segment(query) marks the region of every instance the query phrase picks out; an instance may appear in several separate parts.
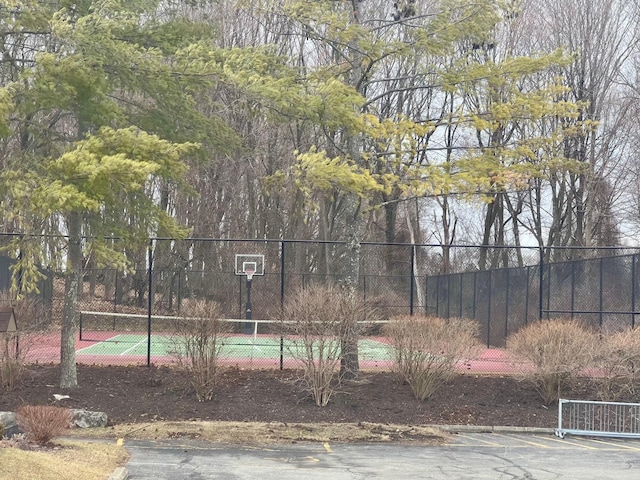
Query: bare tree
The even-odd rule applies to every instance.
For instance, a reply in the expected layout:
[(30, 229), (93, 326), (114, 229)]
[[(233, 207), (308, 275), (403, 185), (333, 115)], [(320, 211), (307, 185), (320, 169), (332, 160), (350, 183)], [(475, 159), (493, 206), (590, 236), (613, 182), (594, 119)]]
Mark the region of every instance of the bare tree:
[[(549, 198), (543, 193), (537, 194), (543, 206), (532, 206), (534, 210), (548, 208), (549, 214), (546, 228), (536, 227), (539, 235), (545, 229), (548, 237), (543, 241), (549, 245), (589, 245), (617, 244), (619, 240), (614, 216), (625, 184), (628, 158), (624, 153), (628, 151), (630, 110), (634, 102), (621, 82), (629, 68), (630, 60), (640, 44), (638, 21), (640, 13), (638, 2), (611, 0), (592, 2), (584, 0), (559, 0), (561, 1), (524, 2), (524, 15), (531, 17), (534, 25), (532, 40), (536, 46), (546, 49), (563, 48), (572, 53), (572, 61), (559, 70), (570, 90), (564, 97), (581, 105), (580, 115), (574, 119), (561, 119), (567, 128), (587, 126), (583, 134), (571, 136), (565, 140), (562, 154), (582, 164), (583, 168), (577, 173), (555, 172), (549, 179)], [(545, 221), (538, 210), (539, 221)]]

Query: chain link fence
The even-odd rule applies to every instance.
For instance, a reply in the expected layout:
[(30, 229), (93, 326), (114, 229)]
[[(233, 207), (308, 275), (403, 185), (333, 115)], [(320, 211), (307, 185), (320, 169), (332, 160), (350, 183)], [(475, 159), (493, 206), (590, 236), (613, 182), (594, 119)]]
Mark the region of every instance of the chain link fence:
[[(430, 315), (448, 318), (458, 316), (477, 319), (482, 327), (481, 335), (487, 347), (504, 347), (508, 336), (529, 323), (544, 318), (579, 318), (587, 324), (609, 333), (635, 326), (638, 313), (637, 304), (640, 297), (638, 273), (639, 253), (630, 249), (543, 249), (537, 259), (537, 264), (487, 270), (426, 276), (426, 313)], [(550, 261), (549, 258), (559, 258), (561, 253), (575, 258), (562, 261)], [(494, 256), (501, 256), (505, 253), (500, 251)]]
[[(228, 364), (280, 369), (292, 365), (291, 351), (278, 330), (282, 304), (298, 289), (316, 283), (342, 283), (349, 277), (349, 251), (345, 242), (189, 239), (185, 240), (152, 239), (147, 248), (130, 251), (122, 246), (133, 267), (127, 271), (95, 267), (87, 257), (78, 302), (79, 319), (76, 357), (80, 363), (143, 364), (173, 362), (173, 358), (165, 340), (170, 337), (175, 319), (182, 317), (190, 302), (205, 300), (218, 303), (229, 326), (222, 354)], [(503, 350), (508, 336), (529, 323), (548, 317), (578, 317), (608, 332), (635, 325), (638, 294), (638, 251), (626, 249), (557, 249), (364, 243), (360, 244), (357, 294), (380, 313), (382, 319), (409, 314), (473, 318), (481, 324), (481, 338), (487, 349), (477, 360), (460, 367), (487, 373), (508, 373), (514, 371)], [(32, 361), (59, 361), (60, 325), (65, 292), (63, 273), (43, 265), (39, 293), (29, 300), (38, 306), (37, 312), (17, 312), (18, 322), (29, 335), (25, 341)], [(391, 369), (393, 359), (387, 341), (380, 336), (380, 327), (364, 328), (360, 351), (362, 368)], [(235, 255), (264, 254), (265, 273), (252, 279), (249, 299), (247, 278), (235, 273)], [(0, 288), (6, 291), (10, 284), (10, 267), (16, 260), (4, 257), (0, 263)]]

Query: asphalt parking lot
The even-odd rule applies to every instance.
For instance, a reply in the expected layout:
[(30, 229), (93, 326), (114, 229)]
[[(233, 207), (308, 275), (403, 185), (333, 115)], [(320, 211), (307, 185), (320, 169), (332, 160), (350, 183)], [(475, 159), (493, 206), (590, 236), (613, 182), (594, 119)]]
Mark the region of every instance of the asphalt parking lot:
[(125, 445), (133, 455), (127, 467), (129, 480), (208, 480), (213, 479), (236, 480), (265, 479), (291, 480), (306, 479), (331, 480), (376, 478), (405, 480), (420, 478), (435, 480), (475, 479), (524, 479), (528, 480), (579, 479), (619, 480), (629, 478), (640, 478), (640, 440), (596, 439), (568, 436), (564, 440), (548, 434), (463, 433), (452, 435), (451, 440), (440, 446), (422, 446), (391, 444), (301, 444), (254, 447), (206, 444), (195, 442), (168, 442), (126, 441)]

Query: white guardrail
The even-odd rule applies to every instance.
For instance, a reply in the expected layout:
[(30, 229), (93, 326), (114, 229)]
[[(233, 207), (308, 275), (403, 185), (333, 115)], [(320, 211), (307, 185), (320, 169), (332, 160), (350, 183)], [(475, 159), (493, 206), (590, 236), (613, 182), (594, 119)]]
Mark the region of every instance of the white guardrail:
[(558, 410), (558, 427), (555, 434), (562, 439), (566, 434), (575, 435), (632, 438), (640, 438), (640, 403), (628, 403), (572, 400), (560, 399)]

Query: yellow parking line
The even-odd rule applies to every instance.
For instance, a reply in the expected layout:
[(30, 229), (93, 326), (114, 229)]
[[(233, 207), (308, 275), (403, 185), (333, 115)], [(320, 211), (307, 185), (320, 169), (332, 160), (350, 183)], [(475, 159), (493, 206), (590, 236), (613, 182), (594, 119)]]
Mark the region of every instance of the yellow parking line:
[(515, 435), (512, 436), (499, 433), (493, 433), (490, 437), (499, 441), (494, 441), (484, 440), (488, 437), (481, 438), (458, 433), (453, 438), (453, 442), (443, 444), (452, 447), (487, 447), (512, 448), (516, 449), (531, 446), (543, 449), (565, 449), (578, 448), (590, 450), (606, 450), (611, 451), (616, 449), (624, 449), (636, 451), (640, 451), (640, 447), (635, 447), (603, 440), (586, 438), (578, 440), (570, 440), (566, 438), (562, 439), (551, 436), (545, 437), (535, 436), (526, 439), (521, 436)]
[(509, 436), (497, 433), (493, 435), (499, 436), (504, 438), (516, 440), (523, 443), (534, 446), (548, 449), (553, 447), (544, 444), (522, 439), (521, 437), (515, 436)]
[(598, 448), (594, 447), (587, 446), (580, 443), (573, 442), (569, 440), (565, 439), (561, 439), (552, 437), (549, 437), (548, 440), (554, 442), (561, 443), (566, 445), (567, 444), (591, 450), (598, 450)]
[(640, 451), (640, 448), (636, 447), (629, 446), (617, 443), (607, 441), (599, 439), (588, 439), (591, 441), (595, 443), (600, 443), (602, 444), (614, 446), (621, 449), (627, 449), (635, 451)]
[(466, 435), (462, 434), (457, 434), (458, 437), (464, 438), (470, 441), (479, 442), (495, 447), (501, 447), (502, 445), (487, 441), (474, 437), (470, 437)]
[[(450, 443), (448, 444), (446, 443), (442, 446), (451, 447), (458, 447), (489, 448), (503, 448), (518, 449), (522, 449), (531, 448), (531, 446), (522, 444), (520, 445), (491, 444), (490, 443), (486, 444), (461, 443)], [(549, 448), (555, 448), (553, 447), (546, 447)]]

